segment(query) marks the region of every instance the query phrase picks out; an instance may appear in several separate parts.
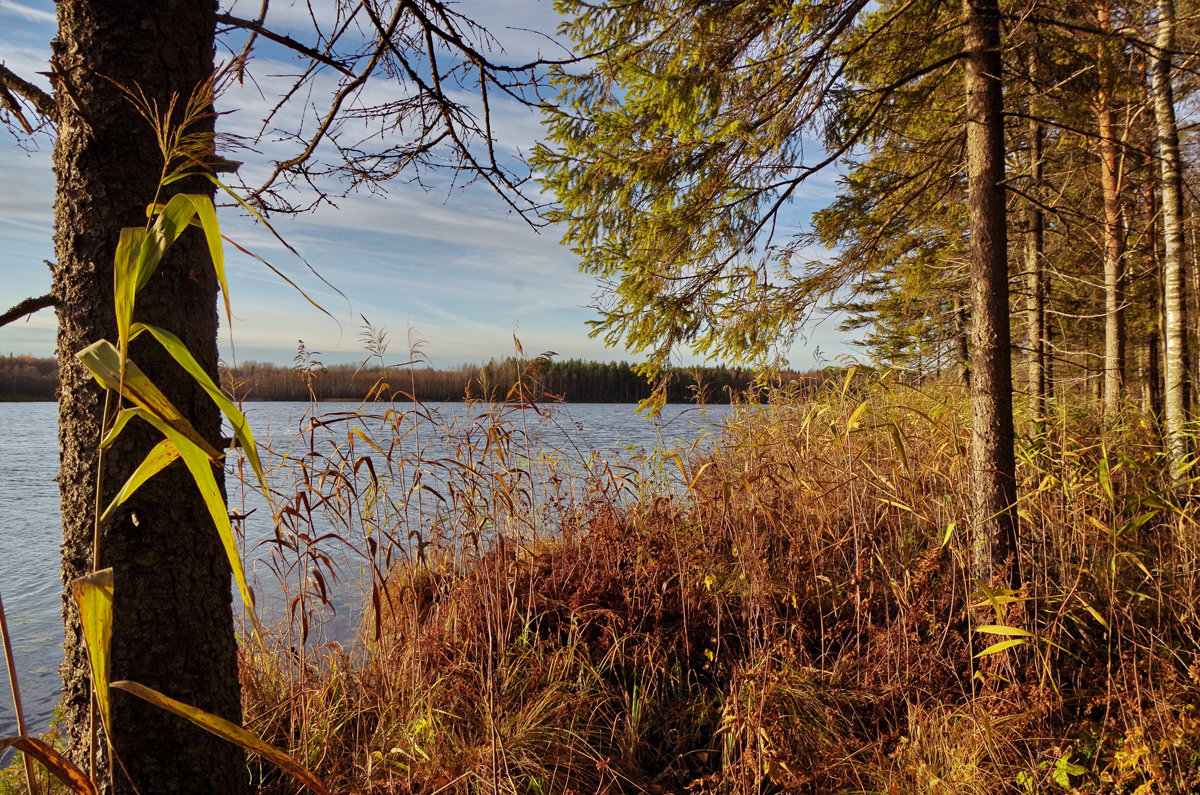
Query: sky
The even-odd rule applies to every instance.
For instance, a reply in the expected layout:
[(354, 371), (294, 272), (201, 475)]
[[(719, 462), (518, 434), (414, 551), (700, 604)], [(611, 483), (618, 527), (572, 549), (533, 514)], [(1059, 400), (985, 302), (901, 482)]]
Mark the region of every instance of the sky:
[[(434, 366), (447, 367), (514, 355), (514, 335), (528, 355), (554, 350), (562, 358), (637, 361), (637, 356), (587, 336), (598, 286), (594, 277), (579, 272), (576, 256), (559, 242), (564, 230), (552, 226), (535, 230), (485, 187), (460, 188), (395, 181), (384, 196), (357, 192), (303, 216), (273, 218), (277, 230), (321, 276), (341, 291), (336, 293), (243, 213), (223, 208), (220, 213), (224, 234), (272, 262), (333, 317), (320, 313), (300, 293), (254, 259), (226, 250), (234, 324), (222, 329), (221, 350), (227, 362), (291, 362), (300, 340), (326, 364), (362, 360), (363, 317), (390, 336), (388, 363), (408, 361), (410, 339), (422, 341), (421, 352)], [(19, 140), (8, 131), (0, 136), (0, 312), (26, 298), (49, 293), (50, 273), (43, 260), (52, 260), (53, 183), (50, 136)], [(537, 56), (562, 57), (563, 49), (548, 36), (559, 24), (550, 0), (469, 0), (457, 8), (486, 27), (497, 41), (492, 57), (507, 63), (523, 63)], [(55, 30), (53, 0), (0, 0), (0, 59), (10, 70), (45, 87), (49, 44)], [(222, 131), (253, 137), (296, 67), (288, 52), (264, 45), (252, 67), (257, 81), (227, 92), (220, 101)], [(493, 101), (494, 129), (502, 153), (529, 152), (541, 135), (539, 113), (517, 103)], [(0, 328), (0, 354), (53, 355), (55, 319), (51, 309)], [(790, 367), (807, 369), (837, 356), (851, 351), (850, 341), (831, 318), (811, 328), (790, 351)], [(306, 5), (274, 0), (265, 24), (302, 41), (314, 41)], [(832, 199), (837, 174), (831, 172), (807, 181), (791, 215), (800, 222)], [(266, 156), (287, 151), (287, 144), (268, 133), (255, 140), (255, 150), (229, 155), (245, 163), (239, 174), (250, 184), (267, 169)], [(258, 1), (222, 0), (221, 9), (245, 17), (256, 16)], [(685, 354), (677, 362), (688, 365), (699, 360)], [(386, 95), (387, 84), (370, 89)]]

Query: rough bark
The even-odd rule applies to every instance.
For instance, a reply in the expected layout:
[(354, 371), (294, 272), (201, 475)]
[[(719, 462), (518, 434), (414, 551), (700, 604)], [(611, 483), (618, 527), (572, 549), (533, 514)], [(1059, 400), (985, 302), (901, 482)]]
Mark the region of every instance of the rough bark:
[(1015, 559), (1017, 532), (1009, 306), (1004, 158), (1003, 102), (1001, 84), (1000, 17), (996, 0), (964, 0), (966, 62), (965, 69), (969, 230), (969, 252), (972, 304), (972, 450), (974, 526), (971, 553), (972, 575), (985, 583), (1019, 580)]
[[(212, 74), (215, 1), (206, 0), (58, 0), (59, 33), (53, 45), (59, 73), (56, 95), (59, 126), (54, 158), (57, 185), (53, 292), (59, 308), (60, 430), (65, 642), (63, 724), (75, 760), (87, 761), (89, 690), (85, 651), (68, 583), (93, 567), (92, 526), (104, 395), (74, 357), (77, 351), (100, 338), (115, 340), (112, 263), (120, 227), (145, 224), (145, 208), (155, 195), (162, 162), (152, 130), (116, 86), (138, 87), (165, 109), (174, 93), (183, 99)], [(116, 570), (111, 678), (134, 680), (233, 721), (241, 719), (228, 565), (199, 495), (186, 470), (177, 463), (151, 479), (101, 532), (98, 566)], [(241, 750), (125, 693), (113, 692), (113, 744), (129, 781), (119, 767), (114, 777), (116, 792), (169, 793), (246, 793), (247, 772)], [(216, 282), (200, 236), (190, 229), (139, 295), (135, 318), (173, 330), (211, 374), (216, 373)], [(144, 335), (131, 347), (131, 356), (206, 437), (219, 445), (219, 415), (195, 383)], [(105, 454), (101, 504), (107, 501), (157, 439), (155, 431), (134, 423)], [(203, 191), (205, 184), (176, 184), (171, 190)]]
[(971, 382), (970, 371), (970, 357), (968, 340), (969, 330), (969, 321), (967, 317), (967, 309), (956, 295), (954, 302), (955, 351), (956, 363), (956, 369), (959, 382), (964, 386), (969, 387)]
[(1164, 253), (1163, 259), (1164, 371), (1164, 432), (1172, 477), (1179, 476), (1188, 452), (1185, 430), (1187, 398), (1186, 307), (1182, 172), (1171, 76), (1175, 31), (1174, 0), (1158, 0), (1156, 50), (1152, 59), (1152, 93), (1160, 163)]

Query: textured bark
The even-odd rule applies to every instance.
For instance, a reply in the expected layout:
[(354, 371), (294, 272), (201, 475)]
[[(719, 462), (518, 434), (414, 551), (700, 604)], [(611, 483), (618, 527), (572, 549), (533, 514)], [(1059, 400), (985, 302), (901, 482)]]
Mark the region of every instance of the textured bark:
[(1146, 337), (1147, 352), (1146, 397), (1146, 403), (1152, 416), (1160, 419), (1163, 410), (1162, 401), (1161, 373), (1159, 347), (1159, 335), (1152, 333)]
[[(92, 568), (93, 515), (104, 395), (74, 357), (77, 351), (100, 338), (116, 339), (113, 308), (113, 258), (120, 227), (144, 225), (146, 205), (154, 199), (162, 163), (153, 132), (115, 85), (137, 86), (164, 110), (174, 93), (184, 99), (212, 73), (215, 2), (208, 0), (58, 0), (59, 33), (53, 47), (61, 77), (55, 88), (60, 127), (53, 160), (57, 177), (54, 294), (59, 306), (60, 430), (65, 642), (63, 725), (75, 760), (87, 761), (89, 690), (85, 651), (68, 583)], [(101, 532), (98, 566), (116, 570), (111, 678), (133, 680), (234, 721), (241, 719), (228, 565), (209, 517), (187, 470), (177, 463), (151, 479)], [(124, 769), (142, 793), (235, 793), (248, 791), (246, 770), (241, 750), (125, 693), (113, 692), (113, 744)], [(216, 282), (199, 233), (189, 229), (139, 295), (134, 318), (173, 330), (211, 374), (216, 372)], [(144, 335), (131, 347), (131, 356), (206, 437), (217, 444), (220, 416), (195, 383)], [(101, 503), (106, 503), (157, 439), (155, 432), (135, 421), (105, 454)], [(134, 791), (120, 767), (113, 777), (117, 793)], [(171, 190), (205, 191), (204, 183), (173, 186)]]
[(1003, 105), (1001, 86), (1000, 17), (996, 0), (964, 0), (966, 62), (965, 67), (969, 229), (969, 258), (972, 288), (972, 380), (971, 385), (974, 530), (971, 553), (972, 575), (985, 583), (1020, 580), (1015, 559), (1017, 532), (1009, 302), (1007, 270), (1007, 231), (1005, 195)]
[[(1103, 47), (1098, 62), (1098, 87), (1094, 105), (1099, 135), (1100, 179), (1104, 218), (1102, 239), (1105, 307), (1105, 329), (1103, 403), (1106, 416), (1113, 419), (1119, 413), (1124, 392), (1125, 363), (1124, 266), (1123, 222), (1120, 196), (1121, 192), (1122, 172), (1114, 117), (1111, 66)], [(1108, 9), (1102, 6), (1098, 12), (1099, 27), (1106, 29), (1109, 18)]]
[[(1028, 375), (1029, 415), (1035, 428), (1041, 428), (1045, 417), (1047, 394), (1046, 360), (1047, 356), (1044, 265), (1043, 261), (1045, 224), (1042, 206), (1044, 129), (1037, 119), (1040, 110), (1035, 96), (1030, 102), (1029, 143), (1029, 201), (1026, 206), (1025, 263), (1026, 305), (1026, 338)], [(1035, 82), (1034, 91), (1037, 92), (1038, 65), (1036, 53), (1031, 53), (1029, 60), (1031, 79)]]
[(1186, 306), (1182, 176), (1171, 76), (1175, 21), (1173, 0), (1158, 0), (1156, 51), (1152, 60), (1152, 92), (1160, 162), (1164, 253), (1163, 263), (1164, 369), (1164, 429), (1172, 477), (1179, 476), (1188, 451), (1185, 432), (1187, 397)]
[(971, 382), (970, 371), (970, 357), (968, 340), (969, 330), (969, 321), (967, 317), (967, 309), (956, 295), (954, 302), (955, 350), (958, 379), (963, 386), (969, 387)]

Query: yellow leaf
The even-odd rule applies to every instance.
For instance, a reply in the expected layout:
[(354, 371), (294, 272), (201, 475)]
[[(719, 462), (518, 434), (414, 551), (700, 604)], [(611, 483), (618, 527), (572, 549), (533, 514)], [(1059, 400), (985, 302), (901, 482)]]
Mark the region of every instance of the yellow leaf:
[(124, 502), (144, 483), (179, 457), (179, 453), (172, 442), (168, 439), (163, 439), (149, 452), (106, 509), (99, 520), (105, 522), (115, 509)]
[(205, 391), (229, 421), (240, 446), (245, 453), (258, 479), (263, 495), (269, 494), (264, 471), (250, 427), (244, 415), (237, 407), (219, 388), (199, 364), (180, 339), (169, 331), (142, 323), (133, 325), (131, 338), (135, 338), (144, 331), (149, 332), (163, 347), (192, 377)]
[[(213, 462), (223, 464), (225, 456), (203, 438), (133, 361), (126, 360), (123, 385), (121, 378), (121, 357), (119, 351), (106, 340), (100, 340), (75, 355), (89, 369), (98, 383), (107, 389), (117, 390), (123, 386), (122, 395), (151, 415), (174, 428), (194, 445), (200, 448)], [(127, 418), (117, 420), (120, 426), (129, 420)]]
[(973, 656), (977, 658), (1000, 652), (1012, 647), (1024, 644), (1026, 641), (1022, 639), (1012, 639), (1001, 641), (991, 645)]
[(270, 761), (319, 795), (329, 795), (329, 790), (313, 774), (282, 751), (270, 745), (251, 732), (225, 719), (171, 698), (153, 689), (131, 681), (123, 680), (112, 683), (113, 687), (123, 690), (159, 707), (190, 721), (204, 730), (257, 754)]
[(35, 738), (29, 737), (0, 737), (0, 750), (11, 747), (37, 760), (53, 775), (72, 792), (78, 795), (94, 795), (98, 791), (95, 785), (80, 768), (49, 745)]
[(173, 443), (187, 466), (212, 518), (225, 551), (241, 596), (257, 633), (261, 636), (261, 628), (254, 609), (254, 601), (245, 576), (236, 539), (234, 535), (223, 495), (213, 473), (212, 464), (205, 452), (179, 431), (145, 410), (137, 409), (138, 415), (154, 426)]
[(1006, 636), (1030, 637), (1034, 637), (1033, 633), (1019, 628), (1000, 625), (982, 625), (975, 628), (976, 632)]
[(91, 668), (93, 688), (105, 728), (111, 733), (109, 686), (110, 654), (112, 631), (113, 569), (107, 568), (77, 579), (72, 584), (72, 592), (77, 604)]

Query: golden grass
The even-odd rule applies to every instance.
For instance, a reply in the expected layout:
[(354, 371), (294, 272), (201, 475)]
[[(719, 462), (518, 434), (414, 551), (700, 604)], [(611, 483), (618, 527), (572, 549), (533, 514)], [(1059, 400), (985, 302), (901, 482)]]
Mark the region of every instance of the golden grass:
[[(538, 417), (527, 409), (480, 416), (457, 433), (457, 460), (425, 460), (418, 446), (402, 453), (387, 435), (434, 433), (433, 425), (389, 414), (368, 439), (353, 435), (295, 480), (307, 503), (334, 505), (340, 543), (362, 546), (375, 572), (359, 649), (350, 654), (284, 637), (274, 653), (245, 659), (247, 724), (315, 770), (335, 791), (373, 793), (584, 793), (605, 792), (794, 793), (1193, 792), (1200, 784), (1197, 527), (1193, 502), (1166, 489), (1152, 422), (1135, 417), (1119, 430), (1090, 427), (1089, 413), (1063, 411), (1040, 440), (1023, 439), (1020, 456), (1023, 590), (1009, 597), (984, 594), (964, 573), (969, 481), (965, 398), (943, 383), (924, 388), (860, 377), (739, 414), (716, 453), (680, 462), (683, 484), (669, 487), (670, 457), (634, 476), (600, 460), (566, 478), (558, 456), (537, 457), (523, 435)], [(436, 468), (445, 475), (428, 520), (409, 526), (416, 473)], [(1032, 634), (1005, 654), (976, 656), (1003, 636), (971, 633), (982, 614), (990, 624), (1025, 627)], [(294, 792), (293, 783), (264, 773), (264, 792)], [(375, 453), (373, 477), (355, 465), (369, 444)]]

